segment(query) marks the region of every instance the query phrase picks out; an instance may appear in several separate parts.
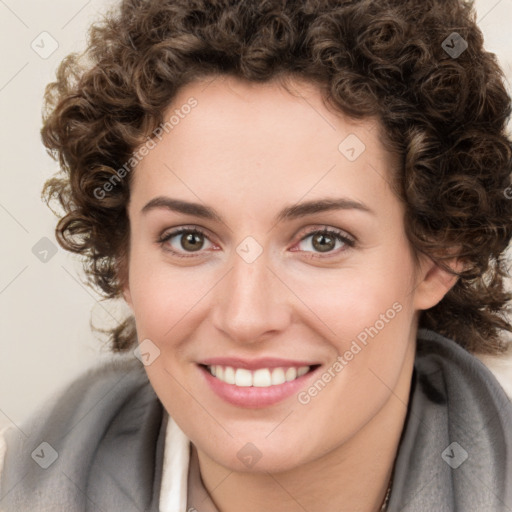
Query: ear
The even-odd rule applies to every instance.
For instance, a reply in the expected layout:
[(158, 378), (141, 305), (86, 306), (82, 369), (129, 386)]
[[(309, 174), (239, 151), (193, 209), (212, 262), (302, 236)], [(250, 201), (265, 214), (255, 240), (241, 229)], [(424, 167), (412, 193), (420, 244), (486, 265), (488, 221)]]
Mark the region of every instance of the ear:
[[(457, 281), (459, 276), (454, 275), (443, 269), (428, 257), (424, 256), (418, 274), (418, 279), (415, 290), (414, 304), (415, 310), (425, 310), (431, 308), (440, 302)], [(454, 258), (448, 262), (449, 267), (458, 272), (462, 270), (464, 266), (462, 262)]]
[(117, 268), (118, 278), (120, 283), (120, 287), (122, 295), (125, 301), (132, 310), (133, 311), (132, 299), (131, 294), (129, 282), (128, 269), (127, 257), (124, 253), (118, 257), (117, 264)]
[(125, 301), (132, 310), (133, 310), (132, 300), (131, 295), (130, 289), (128, 284), (127, 284), (123, 286), (122, 290), (122, 294)]

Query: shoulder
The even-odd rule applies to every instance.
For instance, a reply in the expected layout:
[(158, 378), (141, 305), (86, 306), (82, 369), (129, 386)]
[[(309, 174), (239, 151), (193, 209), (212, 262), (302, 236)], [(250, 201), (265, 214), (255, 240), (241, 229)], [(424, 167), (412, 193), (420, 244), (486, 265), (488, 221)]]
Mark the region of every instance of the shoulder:
[(119, 358), (101, 362), (87, 369), (54, 392), (42, 403), (31, 414), (19, 428), (12, 426), (4, 430), (6, 434), (14, 430), (22, 430), (25, 436), (30, 436), (36, 431), (44, 431), (46, 422), (52, 429), (57, 425), (66, 425), (70, 428), (82, 421), (87, 422), (100, 414), (112, 416), (123, 403), (147, 388), (148, 378), (140, 362), (134, 358), (120, 357)]
[(419, 329), (418, 334), (418, 340), (415, 367), (424, 380), (429, 376), (431, 380), (435, 380), (435, 375), (439, 376), (444, 375), (443, 379), (446, 384), (449, 380), (457, 383), (465, 394), (482, 396), (489, 394), (493, 396), (493, 402), (500, 406), (510, 404), (510, 375), (506, 375), (504, 368), (511, 369), (511, 363), (500, 359), (474, 355), (454, 341), (428, 329)]
[(487, 366), (491, 371), (503, 388), (510, 399), (512, 399), (512, 355), (498, 356), (483, 354), (476, 354), (474, 355)]
[(43, 499), (49, 499), (49, 493), (42, 492), (45, 487), (65, 488), (66, 482), (62, 480), (63, 475), (75, 475), (78, 481), (89, 481), (87, 472), (106, 453), (115, 453), (120, 438), (132, 435), (137, 443), (142, 426), (154, 429), (160, 424), (162, 408), (150, 384), (143, 366), (137, 359), (121, 356), (107, 362), (102, 362), (86, 370), (52, 395), (20, 425), (13, 425), (2, 430), (0, 441), (0, 501), (9, 493), (10, 497), (18, 493), (22, 501), (22, 489), (33, 487), (43, 494)]
[(512, 476), (512, 403), (491, 371), (477, 358), (454, 341), (430, 330), (419, 329), (417, 339), (417, 348), (407, 417), (397, 456), (390, 508), (405, 511), (446, 510), (446, 503), (454, 503), (457, 510), (473, 511), (482, 510), (504, 511), (512, 508), (512, 490), (510, 483)]
[(500, 423), (502, 437), (512, 441), (510, 435), (512, 431), (512, 404), (504, 389), (494, 374), (481, 360), (454, 341), (430, 330), (420, 329), (418, 333), (418, 340), (415, 367), (417, 378), (417, 392), (424, 397), (424, 406), (430, 404), (437, 409), (443, 405), (450, 414), (452, 419), (458, 418), (459, 427), (468, 430), (471, 424), (471, 431), (479, 425), (483, 428), (491, 422), (495, 424)]
[(86, 416), (97, 416), (99, 412), (114, 414), (117, 407), (121, 406), (123, 402), (147, 387), (148, 379), (141, 364), (136, 359), (121, 356), (118, 358), (101, 362), (83, 371), (69, 382), (61, 386), (42, 402), (28, 417), (21, 425), (11, 425), (1, 429), (4, 448), (7, 438), (11, 439), (14, 431), (25, 437), (29, 437), (36, 431), (44, 431), (46, 423), (66, 425), (70, 428), (80, 421), (87, 421)]

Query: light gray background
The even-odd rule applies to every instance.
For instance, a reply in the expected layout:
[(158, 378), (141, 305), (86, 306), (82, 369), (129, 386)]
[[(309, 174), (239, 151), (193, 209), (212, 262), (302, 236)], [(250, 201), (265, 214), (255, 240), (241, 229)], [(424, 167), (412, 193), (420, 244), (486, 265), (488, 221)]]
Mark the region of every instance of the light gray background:
[[(33, 254), (32, 248), (43, 237), (48, 237), (57, 246), (53, 235), (56, 219), (39, 197), (43, 182), (57, 170), (57, 165), (46, 153), (40, 141), (42, 95), (46, 84), (53, 80), (56, 67), (66, 54), (84, 48), (87, 26), (114, 2), (102, 0), (79, 1), (73, 0), (36, 1), (0, 0), (0, 110), (2, 114), (0, 164), (1, 181), (0, 194), (1, 257), (0, 276), (0, 427), (12, 422), (19, 424), (32, 410), (80, 372), (103, 359), (113, 358), (90, 331), (91, 314), (95, 322), (105, 325), (112, 318), (123, 318), (122, 305), (98, 302), (98, 296), (80, 282), (80, 264), (77, 258), (59, 249), (56, 255), (44, 264)], [(512, 0), (475, 0), (479, 25), (484, 33), (487, 49), (496, 53), (507, 75), (510, 92), (512, 79)], [(507, 390), (512, 393), (512, 358), (486, 359)], [(39, 53), (50, 50), (51, 39), (40, 34), (46, 30), (58, 44), (57, 51), (44, 59), (30, 46), (34, 40)]]

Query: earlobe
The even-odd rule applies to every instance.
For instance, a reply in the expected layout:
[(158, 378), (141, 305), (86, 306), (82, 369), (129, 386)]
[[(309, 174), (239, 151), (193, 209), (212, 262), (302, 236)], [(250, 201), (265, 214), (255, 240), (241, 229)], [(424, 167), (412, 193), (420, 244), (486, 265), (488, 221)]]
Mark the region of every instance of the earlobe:
[[(439, 303), (458, 280), (458, 276), (450, 273), (431, 260), (429, 262), (423, 270), (421, 276), (422, 281), (416, 286), (414, 305), (416, 310), (424, 310), (432, 308)], [(447, 264), (457, 273), (463, 269), (463, 263), (455, 259)]]

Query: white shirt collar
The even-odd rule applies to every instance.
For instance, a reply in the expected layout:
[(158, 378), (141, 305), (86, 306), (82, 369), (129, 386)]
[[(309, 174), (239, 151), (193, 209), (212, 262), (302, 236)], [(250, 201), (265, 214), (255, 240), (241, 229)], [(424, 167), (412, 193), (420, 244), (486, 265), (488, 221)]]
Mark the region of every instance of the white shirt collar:
[(190, 440), (173, 420), (169, 415), (166, 431), (164, 450), (162, 476), (162, 480), (159, 505), (161, 512), (181, 512), (186, 511), (187, 503), (187, 496), (188, 474), (190, 454)]

